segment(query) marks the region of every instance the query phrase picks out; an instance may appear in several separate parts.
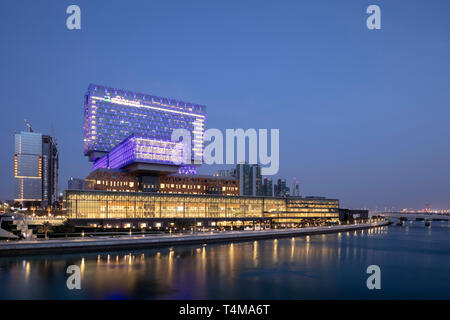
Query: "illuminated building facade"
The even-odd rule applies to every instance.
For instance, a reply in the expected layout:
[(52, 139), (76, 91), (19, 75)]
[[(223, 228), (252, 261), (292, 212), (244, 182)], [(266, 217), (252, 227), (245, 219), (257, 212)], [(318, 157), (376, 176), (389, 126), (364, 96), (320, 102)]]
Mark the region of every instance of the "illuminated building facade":
[(273, 214), (274, 213), (266, 215), (273, 218), (278, 223), (288, 225), (297, 224), (306, 225), (304, 224), (314, 223), (319, 224), (326, 221), (338, 222), (340, 216), (339, 213), (339, 199), (331, 199), (323, 197), (283, 197), (286, 201), (286, 210)]
[(125, 168), (136, 163), (152, 163), (172, 165), (176, 163), (185, 163), (185, 157), (182, 143), (137, 137), (132, 135), (120, 143), (108, 153), (94, 163), (94, 170), (101, 168), (114, 169), (118, 169)]
[[(191, 160), (195, 158), (202, 159), (206, 112), (205, 106), (123, 90), (90, 84), (85, 97), (84, 132), (84, 153), (92, 161), (96, 161), (111, 151), (122, 142), (127, 139), (128, 141), (122, 145), (123, 157), (143, 157), (150, 162), (159, 163), (170, 163), (174, 160), (167, 156), (167, 151), (176, 147), (170, 143), (173, 131), (177, 129), (185, 129), (192, 133), (191, 145), (192, 149)], [(137, 146), (143, 149), (147, 148), (146, 151), (135, 153), (126, 150), (127, 146)], [(112, 159), (112, 154), (108, 161), (112, 164), (111, 168), (120, 165), (121, 161), (127, 161), (127, 159)], [(106, 160), (104, 158), (102, 163), (96, 163), (96, 168), (104, 167)], [(141, 137), (144, 140), (138, 141)]]
[[(209, 225), (233, 226), (233, 222), (273, 224), (299, 225), (310, 219), (322, 223), (339, 220), (339, 201), (325, 198), (288, 198), (288, 192), (279, 197), (264, 197), (260, 165), (240, 163), (233, 172), (234, 177), (224, 175), (217, 177), (195, 175), (198, 167), (187, 160), (202, 159), (206, 112), (204, 106), (91, 84), (85, 97), (84, 138), (84, 152), (94, 164), (94, 170), (86, 179), (86, 190), (66, 190), (63, 202), (69, 219), (76, 220), (78, 224), (107, 227), (161, 227), (174, 223), (174, 218)], [(171, 141), (173, 130), (186, 129), (192, 134), (191, 146), (192, 152), (189, 156), (184, 147), (184, 142)]]
[(121, 170), (112, 170), (104, 169), (100, 168), (90, 173), (85, 180), (85, 186), (86, 190), (114, 191), (131, 192), (139, 192), (141, 188), (139, 180), (137, 176)]
[(271, 223), (297, 223), (305, 219), (317, 219), (323, 221), (337, 221), (339, 217), (339, 201), (325, 198), (306, 198), (299, 202), (290, 202), (289, 198), (228, 196), (214, 195), (182, 194), (149, 193), (137, 192), (78, 191), (69, 190), (65, 192), (65, 205), (69, 219), (75, 219), (87, 224), (106, 227), (107, 225), (123, 227), (124, 223), (137, 227), (144, 222), (146, 226), (164, 225), (175, 219), (194, 219), (208, 223), (213, 223), (237, 220), (244, 221), (271, 221)]
[(15, 134), (14, 175), (14, 200), (23, 204), (28, 203), (37, 203), (43, 206), (51, 205), (57, 200), (58, 176), (58, 153), (56, 144), (50, 136), (42, 135), (41, 133), (29, 132), (23, 132)]
[(171, 193), (178, 194), (210, 194), (225, 195), (229, 196), (234, 195), (239, 195), (239, 181), (233, 178), (222, 178), (211, 176), (191, 175), (175, 174), (155, 176), (140, 176), (123, 170), (101, 169), (97, 169), (90, 174), (86, 179), (86, 190), (110, 191), (137, 192)]
[(239, 195), (239, 181), (231, 177), (226, 177), (204, 176), (199, 175), (193, 176), (173, 175), (159, 176), (159, 185), (158, 192), (163, 193), (172, 193), (195, 194), (212, 194), (232, 196)]
[(333, 217), (339, 214), (339, 200), (335, 199), (331, 199), (323, 197), (288, 197), (286, 201), (287, 204), (286, 211), (287, 214), (292, 213), (299, 214), (303, 213), (305, 216), (313, 214), (320, 217)]

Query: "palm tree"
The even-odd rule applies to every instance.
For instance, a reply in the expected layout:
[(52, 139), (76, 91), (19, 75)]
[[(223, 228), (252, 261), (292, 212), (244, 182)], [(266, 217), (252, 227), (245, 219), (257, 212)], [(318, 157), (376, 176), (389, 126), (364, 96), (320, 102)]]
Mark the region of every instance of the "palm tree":
[(67, 238), (68, 237), (68, 233), (73, 233), (75, 231), (75, 227), (73, 223), (71, 221), (67, 220), (65, 220), (61, 227), (60, 226), (61, 231), (65, 233), (65, 237)]
[(38, 228), (38, 232), (40, 233), (44, 233), (46, 241), (48, 238), (48, 233), (49, 233), (53, 232), (52, 227), (52, 225), (47, 221), (46, 221)]

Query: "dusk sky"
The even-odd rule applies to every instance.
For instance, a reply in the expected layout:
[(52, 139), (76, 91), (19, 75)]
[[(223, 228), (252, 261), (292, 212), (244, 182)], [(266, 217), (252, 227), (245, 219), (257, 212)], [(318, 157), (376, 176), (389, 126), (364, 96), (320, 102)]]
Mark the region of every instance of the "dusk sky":
[[(68, 177), (86, 178), (93, 166), (83, 155), (83, 97), (90, 83), (97, 84), (207, 105), (207, 128), (280, 128), (280, 172), (272, 178), (287, 178), (289, 187), (294, 176), (300, 181), (300, 194), (339, 198), (343, 207), (362, 208), (421, 208), (428, 202), (433, 209), (450, 208), (450, 74), (450, 1), (374, 1), (253, 1), (184, 0), (180, 1), (86, 1), (78, 0), (30, 1), (0, 0), (0, 32), (2, 44), (0, 52), (0, 105), (2, 109), (0, 140), (2, 155), (0, 159), (0, 200), (13, 199), (14, 132), (26, 131), (24, 117), (31, 123), (35, 131), (50, 134), (53, 123), (60, 152), (60, 191), (66, 189)], [(67, 30), (66, 25), (66, 7), (75, 3), (81, 7), (81, 30)], [(366, 8), (373, 3), (381, 7), (381, 30), (368, 30)], [(201, 173), (212, 173), (221, 167), (203, 166)]]

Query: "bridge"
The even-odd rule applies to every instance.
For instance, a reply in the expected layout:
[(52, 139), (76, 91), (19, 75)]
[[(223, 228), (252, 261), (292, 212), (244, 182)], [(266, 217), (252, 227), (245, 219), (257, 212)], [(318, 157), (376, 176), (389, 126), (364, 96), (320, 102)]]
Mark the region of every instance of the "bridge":
[(439, 220), (450, 221), (450, 215), (448, 214), (436, 214), (418, 213), (396, 212), (384, 212), (386, 213), (372, 214), (382, 216), (389, 218), (401, 218), (409, 220), (423, 219), (424, 220)]

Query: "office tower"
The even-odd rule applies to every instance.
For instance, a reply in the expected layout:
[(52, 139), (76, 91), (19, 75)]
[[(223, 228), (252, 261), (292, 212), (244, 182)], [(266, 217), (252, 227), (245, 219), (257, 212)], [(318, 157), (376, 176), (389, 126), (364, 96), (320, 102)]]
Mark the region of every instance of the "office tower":
[[(85, 96), (84, 135), (84, 154), (89, 157), (89, 161), (96, 161), (94, 168), (108, 168), (108, 164), (115, 168), (120, 165), (125, 165), (127, 161), (133, 161), (165, 165), (181, 165), (177, 161), (180, 156), (187, 157), (188, 153), (180, 154), (179, 150), (181, 143), (171, 141), (173, 131), (177, 129), (187, 129), (191, 134), (191, 160), (202, 159), (206, 112), (205, 106), (164, 98), (91, 84)], [(109, 158), (103, 157), (113, 150), (117, 153)], [(174, 149), (174, 157), (171, 156)]]
[(259, 165), (255, 164), (251, 165), (246, 163), (241, 163), (236, 166), (236, 177), (239, 181), (240, 189), (240, 195), (255, 196), (260, 196), (263, 194), (262, 189), (262, 184), (261, 169)]
[(68, 190), (84, 190), (85, 188), (85, 180), (83, 179), (71, 177), (68, 181)]
[(284, 179), (278, 179), (277, 184), (275, 184), (274, 189), (274, 195), (277, 197), (285, 197), (289, 196), (290, 192), (290, 190), (286, 185), (286, 180)]
[(56, 141), (51, 137), (47, 135), (43, 135), (42, 138), (42, 206), (47, 207), (45, 206), (53, 205), (58, 199), (58, 182), (59, 156)]
[(14, 200), (23, 204), (32, 204), (45, 206), (52, 205), (57, 199), (58, 177), (58, 153), (56, 144), (50, 136), (43, 135), (40, 133), (32, 132), (30, 127), (30, 132), (23, 132), (15, 134), (14, 178), (15, 182), (14, 191)]
[(273, 196), (273, 185), (272, 178), (270, 178), (264, 177), (263, 181), (263, 195), (265, 196), (269, 196), (269, 197)]
[(251, 178), (252, 184), (251, 182), (252, 195), (255, 196), (262, 196), (263, 194), (262, 181), (261, 171), (261, 167), (257, 164), (255, 164), (251, 166)]
[(295, 177), (294, 176), (292, 183), (291, 196), (298, 196), (296, 197), (300, 196), (299, 188), (299, 184)]
[(239, 181), (240, 189), (240, 194), (241, 196), (246, 195), (250, 195), (252, 194), (251, 189), (251, 172), (250, 165), (246, 163), (240, 163), (236, 165), (236, 177)]

